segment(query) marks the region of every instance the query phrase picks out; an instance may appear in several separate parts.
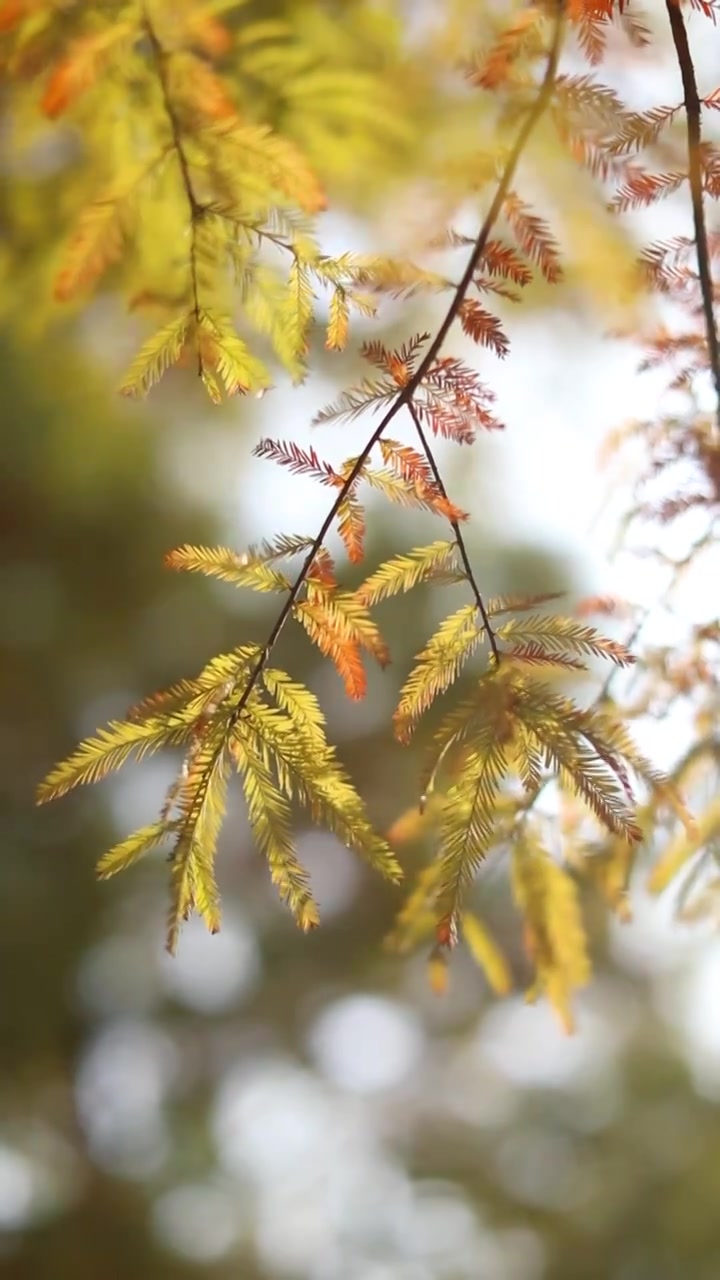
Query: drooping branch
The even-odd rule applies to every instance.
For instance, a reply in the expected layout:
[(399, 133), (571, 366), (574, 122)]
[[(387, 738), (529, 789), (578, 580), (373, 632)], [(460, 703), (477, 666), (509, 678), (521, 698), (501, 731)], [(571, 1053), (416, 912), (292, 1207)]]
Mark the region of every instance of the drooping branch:
[[(487, 610), (475, 576), (461, 529), (457, 520), (449, 517), (449, 522), (453, 531), (460, 556), (481, 617), (490, 648), (496, 665), (500, 663), (500, 653)], [(417, 433), (440, 494), (446, 501), (448, 496), (437, 462), (412, 400), (408, 407)]]
[(665, 0), (682, 81), (687, 127), (689, 175), (694, 225), (697, 259), (710, 368), (717, 399), (716, 416), (720, 430), (720, 349), (715, 321), (713, 301), (713, 285), (703, 201), (703, 186), (701, 148), (701, 106), (687, 32), (679, 0)]
[(415, 394), (438, 355), (453, 324), (458, 316), (510, 187), (522, 155), (533, 132), (551, 100), (559, 61), (565, 27), (564, 3), (560, 0), (546, 70), (535, 101), (529, 111), (509, 154), (494, 197), (476, 239), (463, 275), (459, 282), (447, 311), (433, 339), (419, 364), (377, 426), (356, 459), (326, 516), (295, 580), (263, 650), (249, 678), (235, 713), (235, 719), (239, 718), (290, 615), (318, 553), (323, 544), (340, 509), (362, 472), (373, 449), (398, 413), (411, 403)]
[[(227, 722), (225, 740), (240, 720), (272, 653), (340, 509), (362, 472), (371, 453), (390, 424), (404, 407), (412, 405), (413, 398), (438, 355), (464, 301), (529, 139), (551, 100), (559, 61), (565, 27), (565, 10), (563, 0), (559, 0), (552, 41), (544, 76), (535, 100), (526, 117), (508, 157), (494, 197), (480, 229), (464, 272), (441, 324), (421, 361), (371, 435), (349, 471), (319, 529), (273, 626), (267, 640), (248, 677), (238, 702)], [(206, 763), (206, 768), (211, 771), (224, 748), (222, 741)], [(179, 830), (176, 847), (180, 846), (187, 833), (187, 821)]]

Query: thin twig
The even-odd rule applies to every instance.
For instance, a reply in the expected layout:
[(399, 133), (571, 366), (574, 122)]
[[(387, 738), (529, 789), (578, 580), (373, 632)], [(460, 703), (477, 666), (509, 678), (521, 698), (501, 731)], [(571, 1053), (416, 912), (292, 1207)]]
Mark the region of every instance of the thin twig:
[(712, 276), (703, 201), (703, 182), (701, 152), (701, 104), (684, 19), (678, 0), (665, 0), (683, 86), (687, 128), (689, 174), (698, 266), (710, 367), (717, 399), (716, 411), (718, 427), (720, 431), (720, 349), (714, 315)]
[[(500, 662), (500, 653), (497, 642), (471, 563), (459, 523), (456, 519), (448, 517), (450, 525), (454, 533), (459, 553), (480, 614), (496, 667)], [(443, 499), (448, 502), (447, 491), (429, 442), (423, 429), (415, 404), (411, 401), (408, 406), (417, 433), (437, 487)]]
[(192, 181), (189, 162), (182, 138), (182, 130), (178, 116), (172, 101), (166, 67), (167, 55), (161, 44), (149, 13), (147, 3), (142, 3), (143, 22), (157, 67), (164, 107), (170, 128), (173, 148), (177, 156), (179, 168), (190, 216), (190, 263), (191, 285), (198, 349), (198, 376), (203, 377), (203, 364), (200, 343), (200, 310), (197, 257), (197, 226), (204, 213), (204, 208), (196, 197)]

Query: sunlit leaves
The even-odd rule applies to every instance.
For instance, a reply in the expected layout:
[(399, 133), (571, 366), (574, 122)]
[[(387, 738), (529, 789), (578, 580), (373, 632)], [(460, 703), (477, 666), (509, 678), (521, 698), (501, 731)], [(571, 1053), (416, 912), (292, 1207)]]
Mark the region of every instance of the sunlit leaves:
[(309, 750), (325, 752), (327, 748), (324, 732), (324, 718), (317, 699), (305, 686), (294, 680), (284, 671), (274, 668), (266, 668), (263, 673), (263, 684), (287, 718), (295, 734), (299, 734), (307, 744)]
[(202, 573), (240, 587), (250, 587), (260, 591), (288, 591), (291, 584), (287, 576), (263, 560), (248, 553), (239, 554), (229, 549), (220, 547), (195, 547), (186, 545), (169, 553), (165, 560), (168, 568)]
[(184, 124), (199, 132), (210, 124), (222, 125), (230, 129), (237, 125), (237, 113), (233, 97), (221, 77), (217, 75), (206, 60), (199, 58), (187, 50), (177, 51), (164, 70), (174, 105)]
[(364, 542), (366, 530), (366, 514), (357, 492), (363, 482), (381, 493), (390, 501), (405, 506), (419, 506), (447, 514), (455, 511), (436, 489), (418, 492), (418, 487), (402, 480), (389, 471), (375, 470), (366, 465), (358, 467), (359, 459), (351, 456), (338, 469), (320, 459), (314, 447), (304, 448), (291, 441), (279, 441), (264, 439), (254, 448), (255, 455), (275, 461), (293, 473), (310, 477), (336, 490), (337, 494), (334, 517), (337, 521), (337, 528), (351, 562), (360, 563), (364, 557)]
[(161, 820), (139, 829), (115, 845), (102, 856), (97, 865), (97, 874), (100, 879), (107, 879), (128, 868), (150, 851), (171, 842), (177, 824)]
[(472, 913), (465, 912), (462, 922), (462, 937), (469, 949), (474, 960), (482, 970), (492, 990), (499, 995), (505, 995), (512, 989), (512, 977), (507, 960), (500, 948), (482, 921)]
[(271, 379), (265, 365), (251, 353), (245, 342), (238, 337), (229, 318), (202, 310), (199, 315), (197, 336), (200, 375), (211, 399), (216, 403), (220, 402), (224, 392), (227, 396), (266, 389), (271, 385)]
[(512, 733), (509, 690), (502, 682), (489, 682), (483, 704), (483, 720), (476, 719), (474, 730), (463, 745), (462, 771), (448, 789), (442, 816), (439, 854), (441, 874), (438, 896), (437, 938), (442, 944), (452, 946), (457, 940), (458, 915), (463, 892), (470, 882), (481, 861), (486, 857), (495, 833), (494, 806), (508, 768), (508, 743)]
[(698, 817), (697, 824), (687, 825), (670, 840), (655, 863), (649, 876), (648, 885), (652, 893), (659, 893), (665, 890), (675, 878), (698, 854), (701, 850), (711, 847), (720, 835), (720, 800), (714, 799)]
[(410, 447), (382, 439), (377, 444), (388, 467), (376, 470), (356, 457), (349, 458), (337, 468), (320, 458), (314, 447), (304, 447), (291, 440), (286, 441), (264, 438), (254, 449), (254, 455), (276, 462), (292, 473), (309, 477), (338, 492), (335, 514), (338, 531), (349, 559), (353, 564), (363, 561), (367, 519), (365, 510), (358, 497), (358, 490), (363, 482), (380, 493), (389, 501), (400, 506), (420, 508), (445, 518), (454, 524), (466, 520), (468, 515), (450, 501), (436, 478), (426, 458)]
[(416, 665), (403, 686), (394, 718), (396, 736), (406, 742), (413, 733), (419, 718), (440, 693), (444, 692), (456, 679), (463, 665), (472, 655), (484, 635), (476, 604), (463, 606), (443, 621), (417, 658)]
[(568, 0), (568, 17), (576, 28), (579, 44), (585, 56), (592, 65), (599, 63), (604, 56), (609, 26), (616, 9), (621, 15), (624, 11), (626, 0), (587, 0)]
[(354, 563), (361, 563), (364, 557), (364, 544), (366, 525), (364, 509), (351, 489), (344, 497), (338, 510), (338, 531), (345, 547), (349, 560)]
[(486, 603), (486, 609), (489, 616), (493, 618), (508, 612), (518, 613), (530, 610), (544, 604), (557, 600), (562, 596), (563, 592), (545, 592), (533, 594), (517, 594), (489, 597)]
[(559, 247), (546, 221), (534, 213), (529, 205), (514, 193), (510, 193), (504, 203), (503, 210), (519, 245), (530, 261), (537, 266), (548, 283), (557, 283), (562, 275)]
[[(402, 873), (387, 843), (373, 828), (363, 802), (337, 760), (334, 750), (325, 737), (323, 720), (317, 702), (309, 691), (288, 680), (285, 673), (270, 671), (266, 686), (276, 700), (276, 707), (265, 706), (258, 701), (249, 701), (247, 716), (243, 722), (257, 737), (264, 758), (272, 763), (282, 789), (303, 807), (313, 823), (327, 827), (349, 848), (354, 849), (368, 864), (385, 877), (393, 881), (400, 880)], [(285, 686), (283, 692), (279, 693), (278, 684)]]
[(429, 338), (429, 333), (423, 332), (414, 336), (411, 340), (395, 350), (388, 349), (382, 342), (375, 340), (364, 342), (361, 353), (367, 361), (391, 376), (398, 386), (405, 386), (414, 372), (420, 355)]
[(295, 606), (296, 616), (321, 652), (332, 660), (343, 682), (347, 695), (354, 700), (363, 699), (367, 688), (367, 675), (363, 659), (365, 653), (373, 657), (383, 667), (389, 662), (389, 652), (364, 603), (352, 593), (329, 591), (317, 583), (308, 587), (307, 598)]
[(187, 758), (186, 767), (174, 797), (179, 819), (177, 837), (172, 853), (170, 906), (168, 916), (167, 947), (172, 954), (176, 948), (181, 924), (188, 919), (192, 911), (196, 911), (213, 934), (220, 929), (220, 903), (214, 868), (217, 843), (226, 809), (226, 799), (231, 757), (227, 745), (227, 721), (224, 716), (213, 719), (201, 737), (196, 739)]
[(448, 282), (445, 278), (414, 263), (400, 258), (385, 258), (376, 256), (359, 258), (357, 279), (360, 286), (389, 296), (394, 299), (409, 299), (421, 294), (443, 291), (448, 287)]
[(78, 225), (65, 253), (65, 259), (56, 279), (54, 293), (57, 300), (63, 302), (71, 300), (79, 293), (94, 286), (110, 265), (121, 256), (124, 245), (124, 237), (120, 217), (120, 202), (115, 193), (111, 192), (91, 204), (81, 215)]
[(475, 370), (456, 357), (440, 357), (428, 370), (413, 405), (421, 419), (429, 424), (434, 434), (465, 444), (473, 443), (479, 430), (501, 430), (503, 425), (494, 415), (495, 394), (483, 381)]
[(511, 619), (495, 628), (498, 639), (511, 644), (511, 653), (529, 662), (538, 661), (545, 657), (549, 663), (565, 655), (574, 654), (608, 658), (618, 666), (626, 666), (634, 663), (634, 658), (621, 643), (603, 636), (593, 628), (574, 619), (553, 615), (540, 614)]
[(304, 355), (307, 349), (308, 333), (312, 319), (315, 298), (308, 269), (298, 258), (294, 258), (289, 271), (283, 318), (284, 326), (291, 335), (293, 345), (300, 355)]
[(274, 461), (285, 467), (293, 474), (309, 476), (323, 483), (337, 488), (342, 486), (342, 478), (332, 466), (320, 460), (314, 447), (304, 448), (293, 441), (278, 441), (266, 438), (258, 443), (253, 452), (255, 456)]
[(178, 681), (168, 689), (155, 693), (135, 704), (128, 712), (126, 717), (129, 722), (146, 722), (156, 717), (185, 709), (190, 720), (206, 719), (208, 713), (216, 711), (223, 700), (232, 694), (236, 686), (252, 669), (261, 651), (258, 645), (246, 644), (229, 652), (218, 655), (209, 661), (197, 677)]
[(436, 859), (421, 870), (418, 874), (414, 885), (397, 915), (393, 928), (384, 941), (387, 948), (400, 954), (407, 954), (433, 936), (436, 918), (436, 903), (441, 871), (440, 864)]
[[(168, 846), (171, 859), (171, 897), (167, 938), (169, 950), (175, 950), (182, 922), (195, 910), (213, 932), (220, 927), (220, 907), (214, 868), (217, 844), (227, 805), (227, 792), (233, 768), (241, 775), (253, 837), (269, 864), (271, 877), (302, 929), (318, 924), (317, 910), (296, 853), (292, 832), (294, 801), (314, 823), (326, 826), (382, 875), (395, 880), (402, 874), (388, 845), (373, 829), (362, 802), (326, 740), (323, 715), (313, 693), (282, 670), (267, 667), (262, 673), (262, 691), (257, 680), (259, 649), (249, 645), (212, 660), (196, 680), (183, 681), (135, 709), (127, 721), (115, 722), (81, 745), (67, 761), (53, 769), (38, 793), (41, 802), (59, 796), (80, 783), (96, 781), (131, 760), (163, 746), (186, 745), (186, 757), (156, 822), (143, 827), (114, 846), (100, 860), (98, 873), (103, 879), (129, 867), (153, 848)], [(345, 626), (356, 638), (356, 645), (371, 651), (380, 647), (376, 631), (365, 613), (349, 599)], [(332, 616), (342, 618), (342, 597)]]
[(456, 561), (456, 547), (453, 542), (439, 541), (425, 547), (417, 548), (406, 554), (400, 554), (384, 562), (373, 574), (369, 576), (358, 590), (357, 595), (367, 605), (372, 606), (384, 599), (410, 591), (420, 583), (445, 578), (450, 575), (460, 576)]
[(542, 753), (547, 764), (551, 765), (571, 790), (581, 797), (605, 828), (631, 842), (639, 840), (642, 834), (637, 823), (632, 792), (629, 786), (624, 752), (613, 743), (615, 725), (611, 719), (591, 709), (578, 708), (571, 700), (553, 692), (546, 686), (525, 676), (513, 676), (517, 696), (519, 717), (525, 729)]
[(242, 169), (262, 175), (276, 193), (275, 199), (269, 200), (269, 204), (282, 203), (277, 199), (277, 193), (285, 197), (306, 214), (318, 213), (326, 208), (327, 201), (325, 193), (313, 169), (298, 147), (288, 139), (276, 134), (266, 125), (252, 126), (244, 123), (240, 128), (224, 132), (223, 141), (230, 146), (229, 155)]
[(625, 112), (623, 103), (617, 92), (591, 74), (576, 75), (561, 75), (557, 78), (554, 92), (553, 115), (568, 133), (585, 128), (617, 128)]
[(640, 166), (636, 165), (627, 167), (627, 178), (614, 197), (613, 206), (618, 212), (625, 212), (650, 205), (660, 198), (668, 196), (679, 189), (687, 180), (687, 174), (683, 169), (654, 174), (646, 171)]
[(479, 345), (488, 347), (501, 357), (507, 355), (509, 348), (509, 343), (499, 320), (474, 300), (470, 299), (465, 301), (460, 311), (460, 318), (463, 330), (470, 337)]
[(329, 308), (329, 315), (327, 328), (326, 345), (329, 350), (343, 351), (347, 343), (349, 326), (349, 303), (345, 290), (338, 286), (332, 295)]
[(187, 741), (193, 732), (193, 719), (184, 709), (136, 722), (111, 721), (105, 729), (99, 729), (96, 735), (87, 739), (64, 761), (51, 770), (38, 790), (38, 800), (43, 803), (60, 797), (79, 785), (98, 781), (119, 768), (131, 759), (139, 760), (163, 747)]
[(260, 850), (268, 861), (271, 878), (301, 928), (305, 930), (315, 927), (319, 922), (318, 909), (310, 891), (307, 874), (298, 861), (292, 834), (292, 816), (289, 801), (273, 775), (269, 762), (263, 758), (262, 741), (259, 752), (254, 746), (252, 730), (237, 729), (232, 746), (234, 759), (241, 774), (251, 828)]
[[(130, 297), (132, 308), (149, 307), (158, 327), (122, 383), (127, 395), (144, 394), (184, 353), (184, 344), (211, 399), (269, 386), (269, 377), (242, 329), (229, 291), (226, 264), (231, 261), (238, 288), (237, 300), (253, 328), (269, 337), (280, 360), (295, 380), (303, 376), (317, 300), (314, 285), (329, 291), (327, 348), (340, 351), (347, 345), (351, 309), (371, 316), (377, 307), (370, 294), (375, 258), (321, 255), (313, 235), (315, 216), (327, 207), (326, 192), (306, 151), (293, 136), (249, 115), (238, 68), (248, 56), (244, 38), (253, 21), (225, 27), (211, 12), (201, 14), (189, 6), (176, 14), (160, 4), (139, 12), (131, 6), (100, 18), (90, 7), (86, 30), (67, 43), (63, 27), (48, 47), (63, 49), (50, 68), (41, 106), (55, 120), (91, 91), (98, 121), (83, 115), (83, 128), (93, 136), (108, 124), (100, 96), (102, 76), (112, 69), (114, 112), (123, 112), (127, 144), (117, 134), (121, 162), (109, 146), (105, 178), (76, 213), (75, 225), (55, 287), (56, 299), (63, 302), (92, 290), (110, 265), (117, 264), (112, 282)], [(280, 62), (287, 61), (284, 94), (298, 90), (293, 51), (284, 34), (276, 46)], [(368, 73), (359, 87), (349, 66), (333, 72), (337, 92), (343, 97), (352, 86), (367, 95), (374, 77)], [(167, 181), (147, 181), (158, 160), (168, 157)], [(277, 271), (264, 252), (270, 247), (288, 255)], [(184, 267), (185, 289), (167, 284)], [(150, 269), (156, 280), (138, 280), (138, 273)], [(165, 245), (154, 224), (169, 228)], [(122, 101), (123, 84), (137, 88)], [(155, 269), (164, 256), (167, 269)], [(264, 37), (279, 37), (270, 27)]]
[(365, 378), (356, 386), (344, 392), (333, 402), (314, 415), (313, 425), (318, 426), (333, 422), (350, 421), (356, 419), (369, 408), (376, 410), (383, 407), (387, 407), (397, 394), (398, 387), (390, 378), (380, 379)]
[(528, 58), (537, 57), (543, 49), (542, 32), (542, 15), (539, 8), (532, 6), (511, 19), (490, 50), (482, 59), (478, 58), (466, 72), (469, 80), (477, 87), (493, 91), (511, 83), (518, 61), (526, 71)]
[(121, 388), (122, 394), (133, 397), (143, 395), (160, 379), (167, 369), (176, 364), (180, 357), (191, 322), (190, 313), (183, 313), (163, 327), (145, 343), (128, 370)]
[(487, 242), (480, 261), (482, 271), (493, 277), (499, 277), (521, 287), (529, 284), (532, 278), (532, 272), (524, 258), (517, 251), (514, 247), (498, 239), (491, 239)]
[[(453, 522), (464, 522), (469, 515), (451, 502), (439, 484), (427, 457), (410, 447), (383, 437), (378, 444), (384, 461), (403, 482), (403, 486), (396, 485), (387, 493), (391, 499), (410, 505), (418, 505)], [(370, 476), (366, 473), (368, 480), (372, 483)]]
[[(499, 819), (502, 792), (515, 776), (522, 782), (527, 798), (514, 800), (518, 820), (534, 801), (552, 770), (608, 833), (630, 845), (642, 837), (628, 771), (632, 770), (662, 793), (668, 782), (650, 770), (623, 727), (607, 710), (584, 709), (544, 685), (500, 648), (498, 661), (476, 680), (469, 694), (447, 712), (435, 732), (432, 752), (423, 781), (423, 792), (431, 795), (439, 820), (437, 855), (439, 871), (434, 902), (436, 936), (441, 945), (454, 946), (462, 918), (463, 895), (480, 862), (504, 839), (514, 844), (517, 834)], [(402, 692), (395, 729), (403, 739), (410, 735), (420, 714), (456, 677), (459, 666), (468, 658), (483, 635), (473, 605), (447, 618), (421, 655)], [(591, 630), (567, 619), (547, 617), (547, 632), (556, 635), (561, 660), (563, 639), (583, 652), (600, 653), (622, 664), (628, 656)]]
[(110, 59), (118, 56), (120, 46), (135, 39), (137, 34), (137, 22), (130, 21), (127, 8), (124, 15), (96, 32), (77, 38), (53, 68), (42, 98), (42, 110), (51, 120), (65, 113), (85, 91), (95, 83)]
[(519, 839), (514, 847), (512, 862), (512, 881), (515, 900), (524, 917), (526, 950), (536, 973), (535, 983), (529, 993), (529, 998), (542, 994), (547, 996), (566, 1030), (571, 1031), (574, 1025), (571, 1004), (572, 993), (589, 981), (591, 971), (584, 928), (575, 884), (571, 876), (542, 849), (529, 840)]

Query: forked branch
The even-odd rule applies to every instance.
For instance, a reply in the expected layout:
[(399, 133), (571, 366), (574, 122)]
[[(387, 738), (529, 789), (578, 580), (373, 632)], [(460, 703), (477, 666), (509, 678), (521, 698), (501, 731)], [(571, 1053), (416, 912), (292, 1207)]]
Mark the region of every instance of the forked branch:
[[(454, 533), (458, 551), (477, 605), (495, 664), (499, 665), (500, 655), (495, 634), (475, 576), (461, 529), (457, 520), (450, 516), (449, 521)], [(443, 498), (447, 500), (448, 495), (434, 455), (412, 400), (408, 406), (417, 433), (438, 489)]]

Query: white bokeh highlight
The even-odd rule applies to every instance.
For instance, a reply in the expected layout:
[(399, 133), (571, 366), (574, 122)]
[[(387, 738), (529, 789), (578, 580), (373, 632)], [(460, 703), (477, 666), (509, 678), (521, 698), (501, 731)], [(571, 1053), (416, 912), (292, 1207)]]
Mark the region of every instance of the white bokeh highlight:
[(308, 1036), (309, 1047), (318, 1068), (328, 1081), (343, 1089), (362, 1094), (395, 1088), (403, 1084), (421, 1061), (425, 1045), (425, 1036), (419, 1018), (410, 1008), (385, 996), (365, 995), (352, 995), (336, 1001), (330, 1005), (314, 1020)]
[(193, 916), (183, 927), (175, 956), (161, 953), (161, 969), (166, 991), (178, 1002), (200, 1013), (210, 1015), (224, 1013), (238, 1005), (253, 992), (261, 973), (260, 952), (255, 933), (250, 925), (237, 911), (225, 908), (221, 931), (213, 936), (199, 917)]

